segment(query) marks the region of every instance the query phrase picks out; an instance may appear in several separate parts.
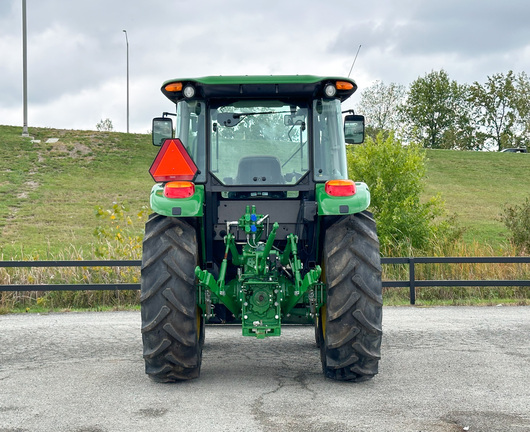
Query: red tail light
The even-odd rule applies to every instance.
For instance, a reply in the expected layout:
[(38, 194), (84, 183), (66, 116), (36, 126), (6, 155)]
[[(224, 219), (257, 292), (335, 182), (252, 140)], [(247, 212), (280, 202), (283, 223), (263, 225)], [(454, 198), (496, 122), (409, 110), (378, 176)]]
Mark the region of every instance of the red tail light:
[(187, 198), (193, 196), (195, 192), (195, 188), (194, 183), (186, 181), (174, 181), (165, 184), (164, 189), (164, 193), (165, 197), (170, 198)]
[(356, 189), (354, 181), (350, 180), (328, 180), (325, 185), (325, 191), (328, 195), (335, 196), (352, 196), (356, 193)]

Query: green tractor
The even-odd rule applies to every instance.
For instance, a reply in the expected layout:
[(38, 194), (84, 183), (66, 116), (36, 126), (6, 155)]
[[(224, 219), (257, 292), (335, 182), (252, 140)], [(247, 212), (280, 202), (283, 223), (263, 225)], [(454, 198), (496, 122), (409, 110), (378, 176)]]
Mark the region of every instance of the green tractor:
[(176, 106), (176, 113), (153, 119), (153, 144), (161, 147), (149, 171), (156, 182), (151, 191), (150, 202), (153, 213), (146, 224), (143, 245), (141, 300), (143, 351), (146, 372), (154, 381), (169, 382), (198, 378), (200, 371), (206, 323), (241, 323), (242, 335), (260, 338), (280, 335), (282, 323), (313, 324), (324, 375), (335, 380), (362, 381), (377, 375), (382, 333), (382, 292), (379, 244), (374, 219), (367, 210), (371, 196), (365, 183), (348, 180), (345, 143), (358, 144), (364, 141), (364, 117), (352, 114), (344, 116), (340, 104), (355, 92), (357, 84), (349, 78), (298, 76), (219, 76), (171, 80), (164, 83), (161, 90)]

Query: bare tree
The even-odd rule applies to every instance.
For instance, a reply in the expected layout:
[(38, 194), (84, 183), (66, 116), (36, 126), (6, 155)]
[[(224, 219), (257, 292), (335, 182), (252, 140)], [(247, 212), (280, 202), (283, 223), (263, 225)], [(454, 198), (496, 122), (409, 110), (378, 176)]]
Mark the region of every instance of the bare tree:
[(374, 136), (380, 131), (384, 131), (397, 130), (400, 125), (400, 116), (398, 108), (405, 98), (406, 90), (404, 85), (393, 83), (386, 85), (381, 81), (376, 81), (374, 84), (364, 90), (361, 94), (361, 99), (357, 107), (357, 111), (365, 116), (368, 129), (372, 131)]

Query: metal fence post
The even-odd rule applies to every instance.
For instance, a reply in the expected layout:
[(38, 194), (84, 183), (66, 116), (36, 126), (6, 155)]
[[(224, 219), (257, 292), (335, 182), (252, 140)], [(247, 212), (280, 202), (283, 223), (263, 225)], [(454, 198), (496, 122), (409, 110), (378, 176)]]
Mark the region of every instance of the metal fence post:
[(410, 300), (410, 304), (413, 305), (415, 304), (415, 262), (414, 258), (409, 258), (409, 272)]

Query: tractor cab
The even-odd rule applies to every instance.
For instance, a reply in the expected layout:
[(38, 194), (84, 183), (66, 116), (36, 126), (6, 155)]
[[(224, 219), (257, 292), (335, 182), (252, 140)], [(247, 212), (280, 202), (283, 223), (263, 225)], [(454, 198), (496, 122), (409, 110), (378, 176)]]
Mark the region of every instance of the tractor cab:
[[(218, 77), (219, 84), (203, 84), (203, 80), (176, 82), (170, 81), (164, 85), (163, 91), (177, 106), (175, 130), (169, 117), (153, 119), (153, 144), (162, 145), (165, 138), (179, 138), (198, 167), (197, 183), (207, 183), (209, 173), (213, 181), (227, 187), (242, 186), (294, 185), (311, 173), (311, 180), (316, 182), (347, 178), (344, 130), (350, 132), (349, 142), (361, 143), (364, 138), (364, 124), (362, 116), (346, 116), (347, 124), (343, 126), (340, 98), (335, 87), (347, 89), (341, 92), (352, 93), (356, 87), (353, 81), (329, 81), (325, 88), (325, 80), (319, 80), (301, 90), (298, 85), (276, 84), (277, 90), (267, 94), (258, 86), (250, 84), (230, 85), (221, 83), (235, 81), (236, 77)], [(271, 80), (273, 77), (254, 77), (254, 81)], [(249, 81), (251, 77), (242, 77), (242, 82)], [(209, 94), (209, 100), (200, 97)], [(232, 93), (227, 88), (234, 88)]]
[[(310, 224), (317, 213), (316, 206), (309, 203), (319, 202), (322, 212), (330, 214), (338, 211), (338, 200), (333, 210), (317, 199), (318, 192), (329, 182), (327, 190), (333, 190), (332, 194), (343, 194), (341, 200), (355, 187), (348, 179), (345, 142), (360, 143), (364, 141), (364, 117), (353, 115), (342, 116), (341, 103), (358, 88), (353, 80), (308, 76), (246, 76), (242, 77), (212, 77), (166, 81), (161, 91), (176, 104), (175, 126), (167, 114), (153, 120), (153, 144), (163, 146), (158, 156), (166, 158), (164, 144), (169, 139), (178, 139), (187, 154), (183, 156), (192, 160), (197, 169), (191, 181), (195, 190), (200, 189), (213, 201), (205, 206), (211, 214), (210, 223), (205, 226), (207, 237), (222, 240), (220, 225), (238, 215), (232, 209), (241, 212), (245, 207), (244, 203), (230, 204), (225, 200), (256, 201), (269, 200), (268, 207), (278, 216), (280, 225), (286, 232), (297, 223), (301, 207), (306, 207), (304, 214)], [(169, 216), (194, 217), (197, 205), (192, 205), (192, 214), (186, 209), (191, 206), (184, 202), (168, 202), (162, 189), (182, 185), (165, 185), (164, 181), (178, 176), (155, 177), (159, 183), (154, 187), (151, 196), (151, 207), (158, 213)], [(351, 206), (342, 207), (342, 213), (358, 210), (360, 201), (364, 205), (369, 198), (363, 186), (356, 196), (351, 195)], [(214, 258), (208, 252), (208, 262)]]
[[(346, 143), (359, 144), (364, 141), (364, 117), (342, 110), (341, 104), (356, 91), (357, 85), (350, 78), (298, 76), (223, 76), (168, 80), (162, 86), (162, 93), (176, 105), (176, 112), (153, 119), (152, 144), (161, 147), (149, 171), (156, 183), (151, 190), (150, 205), (154, 213), (146, 224), (142, 270), (142, 319), (146, 373), (162, 382), (198, 377), (205, 322), (241, 322), (243, 335), (261, 338), (280, 335), (282, 323), (316, 324), (317, 341), (322, 347), (323, 371), (331, 378), (354, 380), (375, 375), (377, 362), (361, 353), (357, 356), (351, 349), (358, 343), (371, 353), (378, 352), (380, 341), (380, 273), (378, 244), (374, 221), (366, 210), (370, 202), (370, 193), (365, 183), (348, 179)], [(348, 324), (357, 313), (354, 308), (367, 300), (375, 305), (365, 312), (371, 320), (365, 330)], [(343, 356), (355, 362), (348, 366), (335, 367), (333, 356)], [(350, 370), (354, 364), (367, 368), (361, 373)], [(348, 332), (344, 346), (335, 340)], [(344, 314), (344, 322), (336, 320)]]

